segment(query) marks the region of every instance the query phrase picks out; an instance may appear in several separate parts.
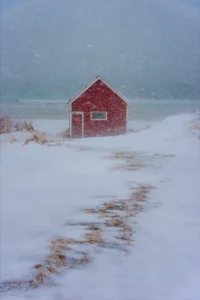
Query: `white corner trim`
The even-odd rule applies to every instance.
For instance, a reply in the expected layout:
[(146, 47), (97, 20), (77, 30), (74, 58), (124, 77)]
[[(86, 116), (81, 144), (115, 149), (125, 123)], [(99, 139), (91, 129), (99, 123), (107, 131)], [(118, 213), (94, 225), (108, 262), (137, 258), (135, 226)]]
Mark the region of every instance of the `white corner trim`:
[(70, 135), (70, 139), (72, 136), (72, 123), (71, 116), (71, 112), (72, 108), (70, 103), (69, 108), (69, 127)]
[(126, 134), (128, 131), (128, 120), (129, 108), (127, 104), (126, 109)]

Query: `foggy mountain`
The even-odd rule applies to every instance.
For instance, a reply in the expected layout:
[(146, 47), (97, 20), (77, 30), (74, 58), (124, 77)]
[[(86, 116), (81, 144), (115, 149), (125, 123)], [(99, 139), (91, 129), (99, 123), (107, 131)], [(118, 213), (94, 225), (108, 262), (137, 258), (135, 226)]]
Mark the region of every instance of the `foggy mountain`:
[(2, 0), (1, 29), (1, 93), (3, 98), (15, 97), (32, 98), (69, 98), (79, 91), (82, 87), (99, 74), (103, 77), (126, 96), (130, 98), (138, 97), (171, 98), (200, 98), (200, 5), (198, 0), (149, 0), (70, 0), (11, 0)]

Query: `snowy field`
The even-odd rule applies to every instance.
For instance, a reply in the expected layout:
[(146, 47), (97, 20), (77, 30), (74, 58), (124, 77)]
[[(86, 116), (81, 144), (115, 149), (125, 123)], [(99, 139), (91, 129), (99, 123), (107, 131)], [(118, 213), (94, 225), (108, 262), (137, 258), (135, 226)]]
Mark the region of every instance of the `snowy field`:
[[(63, 140), (43, 145), (33, 142), (22, 144), (31, 133), (15, 133), (1, 136), (1, 299), (10, 300), (34, 299), (51, 300), (194, 300), (200, 299), (200, 135), (200, 120), (197, 114), (183, 114), (170, 117), (149, 128), (136, 133), (130, 133), (124, 136), (73, 140)], [(34, 121), (34, 127), (53, 135), (67, 128), (64, 121), (41, 121)], [(137, 130), (146, 128), (147, 124), (132, 124), (128, 126)], [(38, 279), (38, 275), (42, 268), (46, 276)], [(55, 245), (59, 246), (59, 250), (55, 251)]]
[[(53, 121), (45, 120), (38, 119), (33, 121), (33, 124), (35, 128), (46, 132), (54, 134), (60, 132), (64, 131), (68, 126), (69, 128), (69, 120), (51, 120)], [(134, 130), (136, 131), (146, 129), (146, 128), (156, 124), (158, 122), (150, 120), (148, 121), (129, 121), (128, 126), (128, 130)]]

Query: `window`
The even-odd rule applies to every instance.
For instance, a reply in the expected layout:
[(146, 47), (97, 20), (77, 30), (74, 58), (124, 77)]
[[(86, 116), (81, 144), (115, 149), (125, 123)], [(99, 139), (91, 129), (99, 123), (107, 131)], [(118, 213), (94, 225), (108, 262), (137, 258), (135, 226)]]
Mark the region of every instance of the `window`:
[(107, 120), (107, 112), (91, 112), (91, 120)]

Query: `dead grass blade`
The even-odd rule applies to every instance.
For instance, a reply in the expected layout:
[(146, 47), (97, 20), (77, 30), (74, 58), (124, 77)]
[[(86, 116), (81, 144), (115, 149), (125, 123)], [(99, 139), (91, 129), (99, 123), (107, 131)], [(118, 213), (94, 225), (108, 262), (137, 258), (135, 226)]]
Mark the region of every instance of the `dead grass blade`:
[[(60, 272), (63, 267), (69, 269), (81, 267), (91, 262), (91, 258), (88, 252), (82, 251), (81, 250), (82, 245), (88, 245), (119, 250), (128, 255), (130, 247), (133, 246), (133, 228), (130, 226), (129, 221), (144, 209), (144, 204), (147, 200), (147, 196), (150, 191), (156, 187), (146, 184), (142, 184), (134, 189), (129, 198), (125, 199), (115, 200), (104, 203), (99, 207), (95, 209), (87, 209), (83, 211), (87, 214), (95, 214), (103, 219), (103, 223), (89, 223), (87, 222), (74, 225), (81, 226), (87, 226), (87, 232), (82, 240), (78, 240), (65, 238), (57, 238), (50, 240), (49, 247), (50, 252), (43, 262), (33, 266), (35, 274), (33, 279), (25, 281), (4, 282), (4, 291), (6, 288), (12, 290), (22, 288), (26, 285), (29, 288), (36, 288), (45, 283), (46, 280), (50, 279), (52, 274), (56, 274)], [(107, 242), (103, 237), (102, 227), (105, 228), (115, 228), (113, 237), (120, 242)], [(71, 255), (68, 257), (69, 250), (71, 254), (76, 253), (80, 255), (80, 258), (75, 258)], [(73, 248), (73, 245), (80, 245), (80, 250), (76, 252)], [(73, 224), (66, 224), (72, 227)]]
[(31, 142), (33, 142), (38, 143), (43, 145), (45, 144), (55, 142), (52, 140), (48, 140), (44, 134), (43, 134), (36, 133), (32, 135), (32, 137), (26, 139), (24, 143), (24, 145), (26, 145), (30, 143)]

